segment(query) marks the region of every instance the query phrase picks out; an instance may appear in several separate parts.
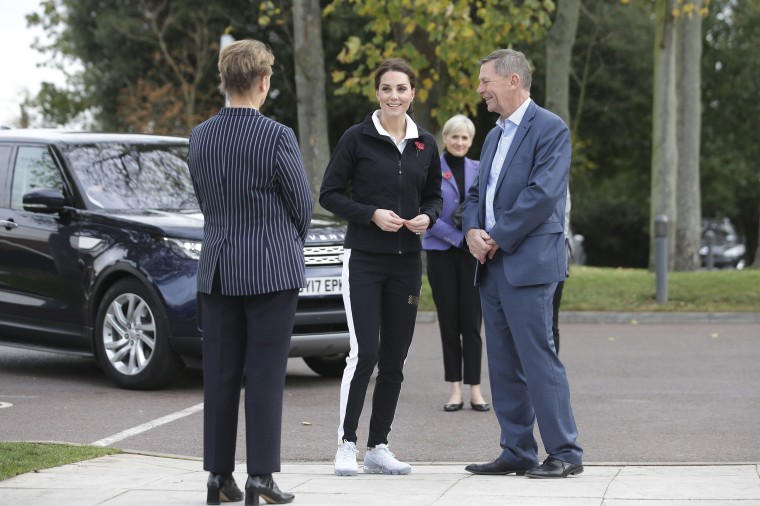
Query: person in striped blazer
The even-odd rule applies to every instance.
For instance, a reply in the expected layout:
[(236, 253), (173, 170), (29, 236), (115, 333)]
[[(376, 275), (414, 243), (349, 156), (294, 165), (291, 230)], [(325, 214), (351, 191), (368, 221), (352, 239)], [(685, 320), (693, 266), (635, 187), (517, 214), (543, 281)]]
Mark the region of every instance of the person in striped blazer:
[(229, 106), (194, 128), (190, 136), (189, 165), (195, 191), (204, 217), (203, 245), (198, 268), (198, 290), (202, 306), (204, 397), (204, 469), (210, 472), (207, 487), (207, 504), (241, 500), (243, 496), (233, 478), (240, 387), (245, 373), (246, 462), (248, 477), (245, 487), (245, 504), (259, 504), (259, 496), (274, 504), (290, 503), (294, 496), (277, 488), (271, 473), (280, 471), (281, 420), (286, 367), (299, 290), (305, 283), (303, 247), (314, 206), (294, 131), (258, 112), (269, 91), (274, 56), (262, 42), (243, 39), (224, 47), (219, 57), (220, 89), (229, 99)]

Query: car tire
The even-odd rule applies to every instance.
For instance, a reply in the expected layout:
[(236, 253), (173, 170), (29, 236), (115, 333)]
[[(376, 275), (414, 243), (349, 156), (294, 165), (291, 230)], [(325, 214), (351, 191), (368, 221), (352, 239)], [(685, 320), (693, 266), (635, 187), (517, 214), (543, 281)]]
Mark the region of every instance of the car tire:
[(106, 374), (117, 386), (127, 389), (140, 390), (150, 390), (164, 387), (177, 377), (183, 368), (182, 360), (173, 350), (169, 342), (169, 325), (164, 309), (150, 290), (135, 279), (123, 279), (108, 289), (99, 304), (95, 327), (95, 344), (98, 361)]
[(346, 365), (347, 352), (326, 356), (319, 356), (303, 357), (304, 361), (310, 369), (321, 376), (331, 378), (341, 378)]

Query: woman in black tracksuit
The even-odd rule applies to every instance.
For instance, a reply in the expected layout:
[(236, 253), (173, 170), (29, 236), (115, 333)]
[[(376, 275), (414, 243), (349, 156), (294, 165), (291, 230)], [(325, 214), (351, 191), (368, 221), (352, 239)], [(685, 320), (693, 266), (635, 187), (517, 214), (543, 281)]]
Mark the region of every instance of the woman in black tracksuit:
[(369, 381), (377, 363), (378, 368), (364, 466), (365, 473), (408, 474), (412, 467), (395, 459), (386, 446), (403, 379), (403, 367), (413, 335), (421, 286), (421, 243), (419, 234), (434, 224), (442, 207), (440, 160), (436, 143), (432, 135), (417, 127), (407, 112), (411, 109), (416, 79), (413, 71), (404, 60), (392, 59), (382, 63), (375, 73), (375, 89), (380, 108), (346, 131), (337, 146), (326, 169), (320, 193), (320, 205), (349, 222), (344, 246), (343, 295), (350, 333), (351, 348), (342, 380), (340, 399), (339, 447), (335, 462), (335, 473), (346, 477), (357, 473), (356, 431)]

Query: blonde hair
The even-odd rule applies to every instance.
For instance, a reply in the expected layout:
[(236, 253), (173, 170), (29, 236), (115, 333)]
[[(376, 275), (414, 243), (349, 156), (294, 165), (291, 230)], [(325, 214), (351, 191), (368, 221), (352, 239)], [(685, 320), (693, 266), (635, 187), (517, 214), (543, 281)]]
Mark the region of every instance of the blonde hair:
[(262, 42), (251, 39), (247, 39), (233, 42), (222, 49), (220, 53), (218, 65), (220, 80), (219, 90), (225, 94), (234, 93), (238, 94), (246, 92), (251, 89), (256, 80), (272, 74), (272, 66), (274, 62), (274, 56), (268, 47)]
[(446, 137), (456, 132), (464, 131), (472, 138), (474, 138), (475, 132), (475, 125), (469, 118), (461, 114), (457, 114), (446, 121), (443, 126), (442, 133), (442, 137)]

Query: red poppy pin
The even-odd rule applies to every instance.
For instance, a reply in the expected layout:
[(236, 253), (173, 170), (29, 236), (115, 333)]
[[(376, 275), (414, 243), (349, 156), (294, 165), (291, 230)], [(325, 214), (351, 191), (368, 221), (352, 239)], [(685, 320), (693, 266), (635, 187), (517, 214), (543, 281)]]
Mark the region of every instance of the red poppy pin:
[(452, 177), (452, 173), (450, 172), (443, 172), (442, 174), (443, 178), (447, 180), (451, 178)]
[(425, 146), (423, 142), (419, 141), (415, 141), (415, 145), (418, 151), (420, 151), (424, 150)]

